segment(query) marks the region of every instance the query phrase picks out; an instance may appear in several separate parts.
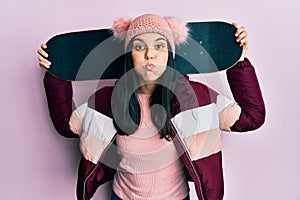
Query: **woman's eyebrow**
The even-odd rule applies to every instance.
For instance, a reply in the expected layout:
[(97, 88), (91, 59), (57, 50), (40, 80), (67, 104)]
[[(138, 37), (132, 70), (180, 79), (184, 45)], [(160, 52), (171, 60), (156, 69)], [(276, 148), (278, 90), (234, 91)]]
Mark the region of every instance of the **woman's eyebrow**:
[(164, 38), (158, 38), (154, 41), (156, 42), (160, 40), (163, 40), (167, 42), (168, 41)]
[[(158, 38), (154, 40), (156, 42), (162, 40), (167, 42), (167, 40), (166, 39), (161, 37), (162, 38)], [(134, 42), (135, 41), (144, 42), (144, 40), (140, 38), (136, 38), (132, 41)]]
[(132, 41), (134, 42), (135, 41), (143, 42), (145, 41), (139, 38), (136, 38)]

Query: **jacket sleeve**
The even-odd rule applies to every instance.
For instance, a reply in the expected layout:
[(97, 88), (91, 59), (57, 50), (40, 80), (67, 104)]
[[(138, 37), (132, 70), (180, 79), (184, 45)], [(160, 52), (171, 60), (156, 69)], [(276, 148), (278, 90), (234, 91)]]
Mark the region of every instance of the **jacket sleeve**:
[(227, 76), (230, 87), (235, 100), (241, 108), (241, 113), (239, 119), (230, 127), (231, 131), (242, 132), (254, 130), (262, 126), (265, 120), (265, 106), (259, 84), (256, 76), (255, 69), (246, 57), (245, 60), (238, 63), (233, 67), (227, 70)]
[(68, 81), (61, 80), (56, 78), (47, 72), (46, 71), (43, 81), (48, 104), (49, 113), (54, 126), (58, 133), (63, 136), (69, 138), (76, 138), (79, 136), (70, 130), (69, 122), (73, 109), (73, 99), (72, 101), (73, 96), (72, 83)]

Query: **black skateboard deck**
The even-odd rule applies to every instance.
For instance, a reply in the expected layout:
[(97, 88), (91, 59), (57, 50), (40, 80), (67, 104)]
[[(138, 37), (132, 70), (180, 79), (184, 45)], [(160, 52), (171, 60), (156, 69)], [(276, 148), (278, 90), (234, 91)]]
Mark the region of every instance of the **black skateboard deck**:
[[(48, 70), (51, 74), (61, 79), (74, 81), (81, 80), (110, 79), (116, 79), (120, 77), (120, 70), (124, 64), (124, 42), (113, 37), (113, 32), (109, 29), (103, 29), (99, 30), (92, 30), (75, 32), (60, 34), (53, 37), (46, 43), (47, 45), (48, 60), (51, 61), (51, 66)], [(235, 64), (239, 59), (242, 52), (242, 48), (236, 41), (235, 33), (236, 29), (233, 25), (223, 22), (189, 22), (188, 26), (190, 30), (187, 42), (176, 48), (175, 66), (177, 71), (182, 74), (207, 73), (221, 71), (229, 68)]]

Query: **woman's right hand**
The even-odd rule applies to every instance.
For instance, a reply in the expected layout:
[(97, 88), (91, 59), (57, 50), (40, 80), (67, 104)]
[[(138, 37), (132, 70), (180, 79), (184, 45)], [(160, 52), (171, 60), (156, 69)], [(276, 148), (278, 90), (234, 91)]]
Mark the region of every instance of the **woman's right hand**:
[(37, 51), (39, 55), (38, 60), (39, 58), (39, 63), (40, 67), (46, 69), (44, 68), (48, 69), (50, 68), (51, 62), (45, 58), (49, 57), (48, 56), (48, 55), (45, 50), (46, 50), (47, 47), (46, 44), (42, 44), (40, 49), (37, 50), (39, 51)]

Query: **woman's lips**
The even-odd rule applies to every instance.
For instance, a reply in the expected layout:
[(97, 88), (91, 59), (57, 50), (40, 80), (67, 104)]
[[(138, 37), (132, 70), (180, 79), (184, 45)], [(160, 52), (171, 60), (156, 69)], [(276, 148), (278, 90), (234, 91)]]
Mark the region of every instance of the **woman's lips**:
[(147, 70), (151, 70), (154, 66), (155, 68), (155, 65), (151, 63), (149, 63), (145, 65), (145, 67)]

